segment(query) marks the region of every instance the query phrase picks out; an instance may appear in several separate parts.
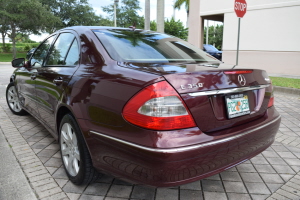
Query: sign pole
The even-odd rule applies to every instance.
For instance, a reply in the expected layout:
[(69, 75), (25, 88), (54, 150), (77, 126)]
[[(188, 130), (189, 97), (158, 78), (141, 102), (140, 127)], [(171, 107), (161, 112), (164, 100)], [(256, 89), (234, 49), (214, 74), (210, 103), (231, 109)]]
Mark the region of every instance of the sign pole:
[(239, 46), (240, 34), (240, 22), (241, 18), (238, 18), (238, 32), (237, 47), (236, 61), (236, 65), (238, 65), (239, 50)]
[(246, 13), (247, 9), (247, 5), (246, 0), (235, 0), (234, 6), (234, 10), (236, 14), (239, 19), (238, 20), (238, 31), (237, 46), (236, 61), (236, 65), (238, 65), (239, 49), (240, 32), (240, 23), (241, 19)]

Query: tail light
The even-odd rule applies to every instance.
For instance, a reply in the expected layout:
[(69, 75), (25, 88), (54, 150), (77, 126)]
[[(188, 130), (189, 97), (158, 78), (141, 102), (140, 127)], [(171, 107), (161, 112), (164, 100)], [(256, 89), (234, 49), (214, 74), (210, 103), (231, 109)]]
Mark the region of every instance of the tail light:
[(274, 104), (274, 100), (273, 87), (271, 79), (270, 80), (268, 76), (264, 79), (270, 83), (271, 91), (271, 96), (269, 100), (268, 107), (268, 108), (273, 106)]
[(273, 88), (272, 82), (268, 75), (266, 71), (262, 71), (262, 76), (263, 76), (265, 81), (269, 84), (270, 84), (270, 88), (269, 86), (271, 93), (270, 98), (268, 104), (268, 108), (273, 106), (274, 105), (274, 101)]
[(274, 104), (274, 96), (271, 96), (270, 100), (269, 98), (268, 108), (273, 106)]
[(149, 129), (158, 130), (170, 130), (188, 128), (196, 126), (194, 121), (190, 113), (182, 99), (178, 94), (166, 81), (162, 81), (154, 84), (147, 87), (142, 90), (131, 99), (129, 101), (125, 106), (123, 110), (123, 115), (126, 120), (131, 123), (138, 126)]

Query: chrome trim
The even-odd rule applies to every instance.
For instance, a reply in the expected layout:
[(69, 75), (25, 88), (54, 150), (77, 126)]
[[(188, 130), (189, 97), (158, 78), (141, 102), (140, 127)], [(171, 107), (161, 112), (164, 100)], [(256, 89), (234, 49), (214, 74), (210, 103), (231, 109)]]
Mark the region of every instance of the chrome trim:
[(189, 93), (187, 94), (194, 97), (197, 96), (203, 96), (210, 95), (225, 94), (241, 92), (260, 89), (266, 88), (270, 86), (270, 84), (266, 84), (268, 85), (261, 85), (245, 87), (237, 88), (225, 89), (219, 90), (207, 91), (201, 92)]
[(216, 141), (208, 142), (207, 143), (190, 146), (181, 147), (166, 149), (165, 148), (163, 149), (147, 147), (136, 144), (126, 141), (110, 136), (100, 133), (94, 131), (90, 131), (90, 133), (98, 135), (112, 140), (116, 142), (119, 142), (126, 145), (143, 150), (150, 151), (148, 152), (163, 153), (173, 153), (187, 151), (196, 149), (208, 146), (226, 142), (239, 138), (251, 133), (259, 130), (266, 127), (273, 123), (274, 123), (280, 119), (281, 117), (282, 116), (278, 116), (277, 118), (269, 122), (268, 123), (256, 128), (237, 135), (222, 139)]

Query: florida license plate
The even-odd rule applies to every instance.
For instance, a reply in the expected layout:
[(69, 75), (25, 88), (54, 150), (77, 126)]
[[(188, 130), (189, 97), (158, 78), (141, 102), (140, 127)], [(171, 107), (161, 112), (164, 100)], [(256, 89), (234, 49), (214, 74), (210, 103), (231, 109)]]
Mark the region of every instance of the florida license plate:
[(227, 110), (228, 116), (229, 119), (245, 115), (250, 113), (249, 103), (248, 98), (248, 96), (244, 94), (232, 94), (234, 95), (229, 95), (225, 97), (226, 101)]

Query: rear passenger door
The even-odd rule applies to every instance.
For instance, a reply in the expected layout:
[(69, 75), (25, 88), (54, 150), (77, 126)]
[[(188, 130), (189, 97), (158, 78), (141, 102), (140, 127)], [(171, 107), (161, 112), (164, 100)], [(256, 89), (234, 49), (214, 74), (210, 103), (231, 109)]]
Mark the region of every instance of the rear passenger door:
[(79, 41), (75, 33), (71, 32), (62, 32), (57, 38), (49, 52), (48, 56), (43, 64), (43, 66), (37, 69), (36, 86), (36, 94), (38, 101), (38, 110), (42, 120), (55, 132), (55, 125), (56, 127), (55, 114), (58, 106), (64, 96), (63, 94), (68, 91), (67, 87), (70, 80), (75, 71), (76, 71), (79, 64)]

